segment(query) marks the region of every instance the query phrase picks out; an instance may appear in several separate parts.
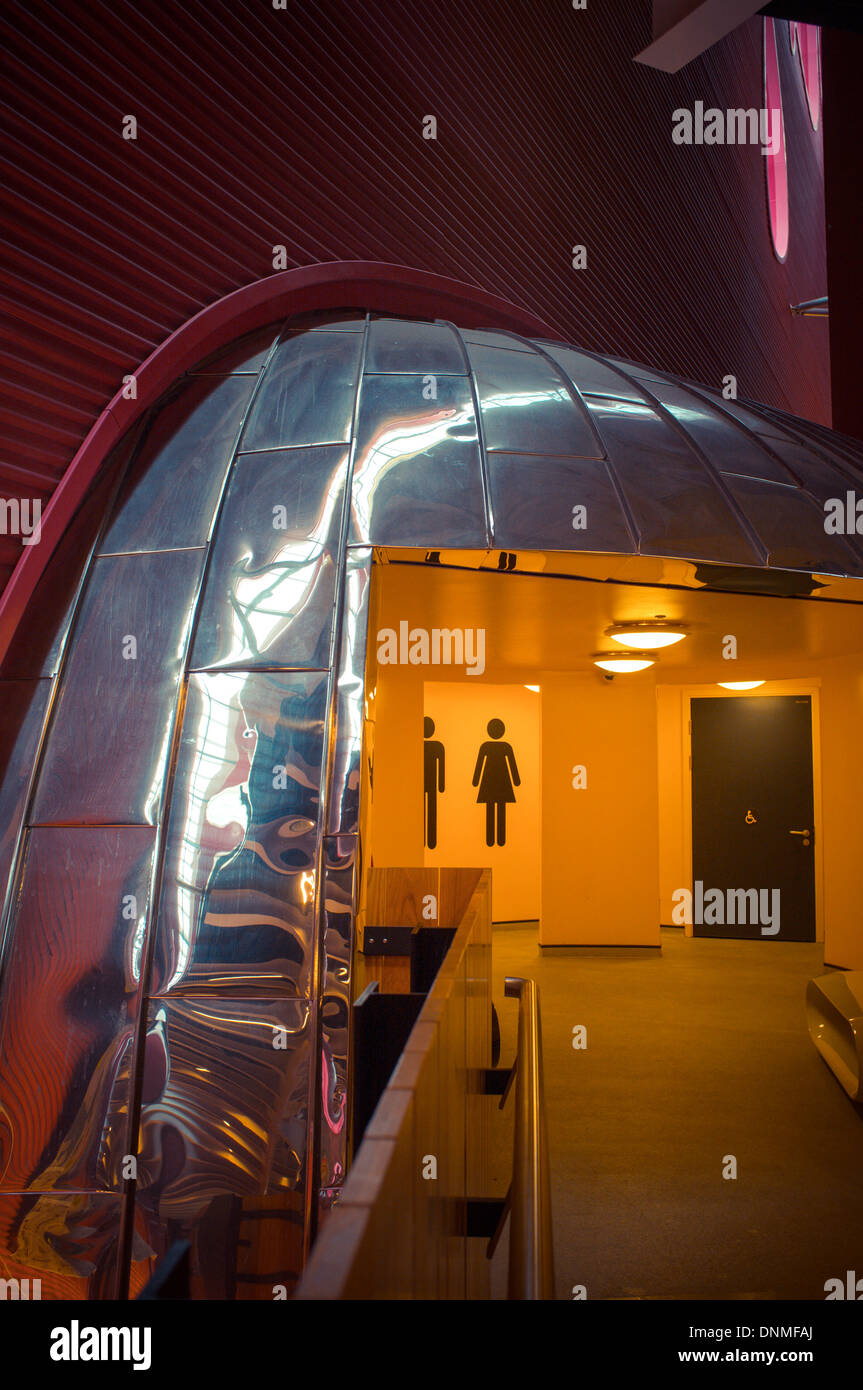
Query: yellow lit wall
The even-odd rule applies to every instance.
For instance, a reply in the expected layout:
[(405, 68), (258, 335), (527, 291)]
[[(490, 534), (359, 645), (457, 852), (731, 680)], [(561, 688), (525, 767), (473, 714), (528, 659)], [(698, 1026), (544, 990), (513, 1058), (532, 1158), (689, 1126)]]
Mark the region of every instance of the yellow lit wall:
[(863, 802), (859, 769), (863, 766), (863, 663), (858, 655), (825, 663), (821, 694), (822, 712), (821, 734), (823, 775), (824, 935), (824, 956), (826, 963), (863, 971)]
[[(425, 849), (424, 864), (458, 867), (491, 866), (494, 921), (536, 920), (540, 917), (539, 754), (540, 696), (521, 685), (504, 685), (465, 680), (457, 682), (426, 682), (424, 713), (435, 721), (435, 738), (445, 746), (445, 793), (438, 797), (438, 844), (434, 850)], [(486, 813), (484, 804), (477, 804), (477, 788), (471, 786), (479, 748), (488, 738), (487, 725), (490, 718), (501, 718), (506, 728), (500, 742), (508, 742), (513, 750), (521, 785), (514, 788), (516, 802), (507, 806), (505, 845), (488, 847), (486, 840)], [(417, 729), (417, 739), (422, 742), (422, 730)]]
[[(608, 682), (597, 673), (570, 676), (545, 673), (542, 680), (542, 854), (542, 911), (540, 938), (542, 945), (597, 944), (655, 946), (659, 944), (656, 716), (653, 679), (649, 671)], [(575, 789), (573, 769), (585, 768), (586, 788)]]
[[(561, 579), (392, 565), (377, 569), (377, 625), (395, 628), (403, 618), (418, 626), (483, 627), (486, 631), (486, 670), (470, 679), (463, 670), (423, 666), (377, 666), (372, 705), (376, 734), (370, 840), (372, 862), (382, 865), (423, 864), (422, 719), (433, 698), (460, 750), (460, 785), (468, 781), (479, 731), (471, 723), (488, 687), (542, 686), (540, 698), (524, 691), (524, 701), (538, 701), (541, 723), (539, 837), (540, 906), (526, 866), (522, 883), (504, 871), (504, 861), (482, 855), (482, 811), (471, 792), (462, 804), (429, 862), (493, 866), (495, 920), (540, 916), (542, 944), (657, 944), (659, 923), (670, 921), (671, 893), (691, 881), (689, 779), (687, 721), (690, 695), (720, 695), (717, 680), (764, 677), (761, 694), (812, 693), (816, 720), (814, 731), (816, 904), (825, 962), (863, 970), (863, 822), (858, 773), (863, 757), (863, 606), (574, 582)], [(689, 624), (693, 636), (664, 654), (654, 669), (607, 683), (589, 662), (609, 622), (642, 618), (661, 611)], [(732, 663), (721, 659), (723, 634), (737, 633), (742, 659)], [(510, 827), (526, 835), (525, 802), (509, 811)], [(572, 788), (572, 768), (586, 767), (587, 790)], [(462, 833), (480, 835), (467, 851), (461, 844)], [(533, 850), (526, 843), (520, 854), (527, 867)]]

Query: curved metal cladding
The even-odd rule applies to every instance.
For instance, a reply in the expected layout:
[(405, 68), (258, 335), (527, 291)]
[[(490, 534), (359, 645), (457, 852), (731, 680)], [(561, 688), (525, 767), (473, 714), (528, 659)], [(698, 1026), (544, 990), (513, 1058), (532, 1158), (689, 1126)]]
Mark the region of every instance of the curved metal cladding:
[[(819, 420), (830, 420), (829, 323), (790, 316), (788, 306), (830, 290), (833, 331), (844, 306), (857, 319), (853, 280), (859, 231), (853, 210), (830, 225), (844, 268), (827, 287), (821, 131), (812, 129), (800, 62), (785, 25), (776, 23), (790, 204), (789, 258), (777, 261), (770, 240), (763, 156), (757, 146), (676, 146), (671, 138), (675, 108), (753, 109), (763, 107), (763, 18), (750, 19), (677, 74), (655, 72), (631, 60), (651, 39), (649, 0), (602, 0), (579, 10), (563, 0), (436, 0), (433, 10), (392, 0), (278, 0), (62, 0), (8, 0), (0, 9), (3, 135), (0, 145), (0, 278), (4, 299), (4, 374), (11, 386), (0, 402), (0, 498), (38, 499), (46, 507), (103, 404), (156, 345), (203, 307), (272, 271), (278, 246), (288, 267), (355, 259), (417, 264), (527, 305), (567, 337), (719, 382), (732, 371), (746, 392)], [(835, 182), (841, 189), (856, 158), (856, 122), (830, 105), (857, 90), (852, 56), (825, 81), (827, 156), (843, 133), (850, 147)], [(0, 590), (20, 555), (20, 540), (0, 530)], [(573, 270), (573, 243), (586, 247), (590, 269)], [(136, 139), (123, 137), (126, 112), (137, 119)], [(429, 112), (438, 120), (437, 139), (423, 138)], [(847, 35), (835, 33), (835, 44), (854, 54)]]
[[(7, 774), (0, 793), (0, 873), (6, 890), (0, 1030), (0, 1246), (6, 1276), (42, 1279), (42, 1297), (103, 1296), (139, 1286), (176, 1237), (190, 1239), (195, 1297), (267, 1297), (295, 1282), (320, 1204), (340, 1182), (344, 1171), (348, 1030), (368, 602), (373, 546), (459, 548), (494, 563), (493, 551), (588, 551), (680, 557), (712, 564), (863, 576), (861, 542), (825, 533), (823, 503), (863, 484), (863, 449), (830, 431), (636, 367), (550, 342), (346, 311), (256, 332), (189, 372), (115, 450), (45, 573), (0, 675)], [(586, 508), (586, 526), (573, 528), (575, 507)]]

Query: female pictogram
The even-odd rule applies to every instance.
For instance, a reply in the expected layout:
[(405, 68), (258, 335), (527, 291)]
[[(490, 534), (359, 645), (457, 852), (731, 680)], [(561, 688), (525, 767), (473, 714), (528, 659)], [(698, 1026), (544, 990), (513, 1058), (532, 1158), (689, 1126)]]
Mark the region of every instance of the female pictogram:
[(495, 718), (488, 722), (487, 729), (492, 740), (483, 742), (480, 748), (472, 781), (473, 786), (478, 786), (477, 802), (486, 804), (486, 841), (488, 846), (505, 845), (506, 833), (505, 823), (506, 803), (515, 801), (514, 786), (521, 785), (511, 744), (498, 742), (506, 730), (503, 721)]

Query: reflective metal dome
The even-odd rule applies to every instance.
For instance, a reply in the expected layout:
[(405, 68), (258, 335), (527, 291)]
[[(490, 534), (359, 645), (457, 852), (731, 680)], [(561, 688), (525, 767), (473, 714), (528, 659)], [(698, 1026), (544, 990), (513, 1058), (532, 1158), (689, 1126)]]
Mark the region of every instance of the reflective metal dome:
[[(6, 889), (0, 1101), (0, 1248), (9, 1270), (52, 1280), (53, 1297), (136, 1289), (176, 1235), (192, 1239), (195, 1291), (216, 1298), (292, 1280), (301, 1265), (315, 1207), (344, 1176), (349, 1008), (369, 586), (374, 546), (436, 550), (642, 554), (720, 566), (863, 576), (861, 541), (825, 533), (823, 504), (863, 483), (863, 447), (820, 427), (643, 369), (549, 341), (345, 311), (296, 320), (248, 336), (186, 374), (112, 454), (73, 531), (88, 553), (56, 552), (1, 670), (7, 770), (0, 794), (0, 885)], [(127, 1156), (137, 1155), (137, 1184), (129, 1183)]]

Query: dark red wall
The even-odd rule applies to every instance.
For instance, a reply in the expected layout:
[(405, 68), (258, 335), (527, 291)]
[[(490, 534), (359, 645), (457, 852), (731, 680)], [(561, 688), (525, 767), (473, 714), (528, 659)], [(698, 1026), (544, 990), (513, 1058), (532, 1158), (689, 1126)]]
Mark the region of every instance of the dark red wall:
[[(3, 410), (0, 494), (48, 497), (99, 410), (151, 349), (202, 306), (272, 271), (272, 245), (286, 244), (289, 265), (356, 258), (400, 262), (462, 279), (530, 308), (574, 341), (712, 383), (733, 372), (742, 394), (830, 423), (828, 333), (825, 323), (790, 317), (788, 304), (826, 292), (820, 138), (810, 131), (797, 64), (779, 27), (791, 190), (791, 247), (784, 267), (774, 259), (767, 229), (763, 160), (757, 148), (680, 148), (671, 144), (671, 112), (698, 99), (723, 108), (762, 105), (761, 20), (753, 20), (675, 77), (631, 62), (650, 37), (650, 0), (605, 0), (574, 12), (568, 0), (443, 0), (429, 5), (390, 0), (292, 0), (280, 11), (268, 0), (11, 2), (0, 20), (4, 121), (1, 280), (12, 311), (6, 346), (11, 390)], [(0, 536), (0, 586), (20, 553), (18, 540)], [(578, 241), (588, 247), (588, 270), (572, 271), (570, 247)], [(437, 116), (438, 141), (422, 140), (422, 117)], [(138, 118), (138, 141), (122, 139), (122, 117)]]
[(836, 30), (824, 34), (825, 104), (825, 162), (828, 288), (830, 299), (830, 338), (833, 427), (863, 440), (863, 395), (860, 378), (860, 340), (863, 329), (863, 194), (861, 190), (861, 163), (863, 159), (863, 105), (859, 96), (863, 68), (863, 35)]

